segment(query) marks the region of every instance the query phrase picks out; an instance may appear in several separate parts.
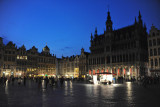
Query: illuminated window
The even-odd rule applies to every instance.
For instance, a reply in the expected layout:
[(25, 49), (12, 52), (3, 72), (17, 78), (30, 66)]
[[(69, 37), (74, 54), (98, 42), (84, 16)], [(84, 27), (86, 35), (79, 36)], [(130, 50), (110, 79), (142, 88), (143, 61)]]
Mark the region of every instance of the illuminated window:
[(27, 56), (21, 56), (17, 55), (17, 59), (22, 59), (27, 60)]

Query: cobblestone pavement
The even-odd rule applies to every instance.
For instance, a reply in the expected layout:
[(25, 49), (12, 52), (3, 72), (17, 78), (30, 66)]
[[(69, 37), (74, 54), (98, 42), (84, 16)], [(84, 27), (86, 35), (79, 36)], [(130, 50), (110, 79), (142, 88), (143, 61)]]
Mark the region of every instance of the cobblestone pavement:
[(158, 85), (150, 86), (146, 88), (142, 87), (144, 86), (137, 85), (137, 83), (126, 82), (122, 84), (102, 85), (97, 85), (82, 83), (66, 81), (63, 87), (49, 87), (49, 86), (45, 89), (42, 81), (42, 88), (38, 88), (38, 84), (32, 81), (28, 80), (26, 86), (21, 85), (19, 86), (16, 82), (13, 86), (11, 83), (6, 85), (5, 87), (0, 86), (0, 107), (129, 107), (156, 107), (160, 106), (160, 88)]

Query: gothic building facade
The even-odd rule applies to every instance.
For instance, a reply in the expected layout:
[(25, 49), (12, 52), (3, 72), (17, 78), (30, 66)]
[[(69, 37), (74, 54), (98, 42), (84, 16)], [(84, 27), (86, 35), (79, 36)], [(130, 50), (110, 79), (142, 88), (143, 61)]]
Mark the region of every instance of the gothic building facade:
[(159, 30), (154, 26), (152, 24), (152, 26), (149, 33), (148, 40), (148, 48), (149, 62), (149, 67), (150, 75), (153, 76), (160, 75), (160, 30)]
[(97, 28), (95, 31), (94, 37), (91, 33), (91, 41), (90, 39), (91, 44), (90, 48), (91, 54), (89, 55), (88, 62), (89, 63), (88, 67), (88, 74), (92, 76), (93, 74), (105, 72), (114, 73), (116, 78), (121, 77), (123, 77), (127, 79), (133, 78), (137, 79), (137, 77), (144, 75), (145, 75), (146, 66), (147, 60), (148, 62), (147, 45), (147, 36), (146, 27), (142, 20), (140, 12), (139, 11), (138, 22), (136, 18), (135, 17), (135, 22), (131, 25), (120, 29), (114, 30), (113, 31), (112, 25), (113, 23), (111, 19), (110, 13), (108, 10), (108, 14), (106, 24), (106, 29), (103, 34), (97, 34)]

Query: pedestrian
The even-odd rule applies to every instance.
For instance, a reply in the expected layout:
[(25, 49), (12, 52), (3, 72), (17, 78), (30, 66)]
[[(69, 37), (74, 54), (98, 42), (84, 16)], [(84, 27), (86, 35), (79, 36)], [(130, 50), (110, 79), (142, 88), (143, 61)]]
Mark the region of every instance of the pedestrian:
[(24, 75), (24, 82), (23, 80), (24, 83), (24, 87), (26, 84), (26, 77)]
[(53, 76), (51, 79), (51, 85), (53, 86), (55, 82), (55, 80)]
[(58, 84), (58, 80), (57, 75), (54, 80), (55, 81), (55, 85), (57, 88)]
[(46, 75), (45, 82), (46, 87), (44, 88), (47, 88), (49, 81), (48, 77)]
[(3, 86), (7, 86), (6, 85), (7, 78), (5, 76), (3, 79)]
[(38, 88), (42, 87), (41, 86), (41, 77), (38, 77)]
[(60, 78), (60, 82), (62, 88), (64, 80), (63, 76)]
[(12, 78), (12, 85), (14, 85), (14, 82), (15, 78), (13, 76)]
[(21, 78), (19, 76), (18, 81), (18, 85), (22, 84), (21, 83)]

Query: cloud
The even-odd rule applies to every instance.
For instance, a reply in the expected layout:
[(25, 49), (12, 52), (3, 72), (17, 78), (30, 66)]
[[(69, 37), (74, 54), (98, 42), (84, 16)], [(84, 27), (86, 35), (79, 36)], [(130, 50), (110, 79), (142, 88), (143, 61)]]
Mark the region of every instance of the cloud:
[(66, 46), (66, 47), (59, 49), (63, 51), (67, 50), (71, 50), (73, 48), (71, 47)]

